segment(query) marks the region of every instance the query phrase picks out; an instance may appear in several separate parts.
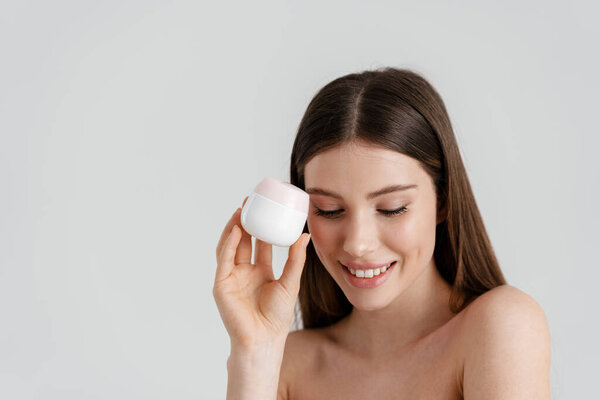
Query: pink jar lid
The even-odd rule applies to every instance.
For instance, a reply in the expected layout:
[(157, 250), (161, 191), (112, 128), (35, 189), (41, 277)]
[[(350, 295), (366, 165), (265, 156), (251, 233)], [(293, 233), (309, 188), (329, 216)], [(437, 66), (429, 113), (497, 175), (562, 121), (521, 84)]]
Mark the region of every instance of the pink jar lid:
[(289, 183), (272, 178), (266, 177), (255, 187), (254, 192), (260, 195), (290, 208), (292, 208), (304, 213), (308, 214), (309, 204), (309, 195), (301, 189)]

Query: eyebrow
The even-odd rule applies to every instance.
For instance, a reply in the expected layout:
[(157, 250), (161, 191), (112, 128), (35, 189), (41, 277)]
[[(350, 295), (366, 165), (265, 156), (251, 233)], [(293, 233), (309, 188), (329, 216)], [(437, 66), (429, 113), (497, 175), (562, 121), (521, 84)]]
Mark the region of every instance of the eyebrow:
[[(402, 191), (410, 189), (416, 189), (418, 186), (415, 184), (405, 185), (399, 184), (401, 185), (393, 185), (385, 187), (369, 194), (365, 197), (369, 200), (379, 196), (385, 194), (398, 191)], [(309, 194), (315, 194), (327, 196), (342, 200), (342, 196), (334, 192), (329, 191), (319, 188), (315, 187), (306, 189), (305, 192)]]

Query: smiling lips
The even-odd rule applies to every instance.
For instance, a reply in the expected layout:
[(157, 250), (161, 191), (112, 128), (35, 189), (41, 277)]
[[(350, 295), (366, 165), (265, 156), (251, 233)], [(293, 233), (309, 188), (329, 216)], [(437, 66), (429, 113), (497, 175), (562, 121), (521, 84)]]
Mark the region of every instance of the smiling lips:
[(395, 261), (384, 264), (373, 264), (375, 263), (367, 264), (358, 264), (354, 263), (342, 264), (346, 269), (350, 271), (352, 275), (361, 278), (372, 278), (373, 276), (377, 276), (385, 272)]
[[(345, 278), (352, 286), (363, 289), (374, 288), (381, 285), (389, 278), (390, 272), (395, 267), (396, 261), (386, 264), (374, 264), (381, 266), (376, 268), (366, 268), (357, 269), (351, 268), (340, 263), (343, 269)], [(360, 266), (364, 267), (365, 263)], [(357, 265), (355, 264), (349, 263), (352, 265)]]
[(392, 263), (391, 263), (386, 266), (380, 267), (382, 268), (368, 269), (355, 269), (346, 267), (352, 274), (360, 278), (372, 278), (373, 276), (377, 276), (385, 272), (390, 267)]
[(345, 262), (341, 262), (341, 264), (351, 269), (358, 270), (365, 270), (381, 268), (385, 266), (386, 267), (388, 267), (395, 261), (376, 263), (378, 262), (361, 263), (357, 263), (349, 261)]

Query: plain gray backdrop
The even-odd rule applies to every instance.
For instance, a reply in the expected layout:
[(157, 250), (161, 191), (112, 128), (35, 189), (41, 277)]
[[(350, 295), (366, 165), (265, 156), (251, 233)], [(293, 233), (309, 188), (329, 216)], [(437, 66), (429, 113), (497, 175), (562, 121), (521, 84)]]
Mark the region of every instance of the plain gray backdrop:
[[(598, 6), (594, 2), (504, 1), (386, 1), (285, 2), (113, 1), (0, 1), (0, 399), (224, 399), (229, 340), (212, 296), (217, 241), (228, 218), (264, 175), (288, 180), (290, 154), (296, 130), (310, 99), (326, 83), (348, 73), (386, 66), (410, 68), (424, 75), (436, 87), (446, 104), (482, 216), (507, 280), (536, 299), (547, 313), (552, 339), (551, 385), (554, 399), (588, 398), (597, 391), (599, 275), (597, 262), (599, 206), (598, 117), (600, 78)], [(275, 248), (275, 275), (279, 277), (288, 249)]]

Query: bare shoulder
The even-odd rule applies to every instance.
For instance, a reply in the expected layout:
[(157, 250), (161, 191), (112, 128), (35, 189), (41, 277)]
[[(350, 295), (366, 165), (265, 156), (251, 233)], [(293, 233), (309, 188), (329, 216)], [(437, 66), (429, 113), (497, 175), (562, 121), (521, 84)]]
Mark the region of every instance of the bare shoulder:
[(299, 376), (307, 371), (313, 370), (312, 365), (314, 365), (318, 344), (324, 340), (324, 337), (319, 329), (304, 329), (295, 331), (289, 333), (287, 337), (281, 366), (278, 390), (278, 400), (284, 400), (289, 399), (290, 387), (293, 382), (297, 380)]
[(476, 298), (465, 309), (465, 323), (469, 324), (471, 328), (481, 328), (491, 322), (498, 322), (498, 319), (509, 318), (514, 321), (515, 319), (528, 320), (532, 318), (536, 320), (546, 320), (545, 313), (537, 301), (527, 294), (519, 289), (510, 285), (502, 285), (492, 289)]
[(550, 399), (550, 333), (546, 317), (542, 308), (531, 296), (510, 285), (503, 285), (492, 289), (481, 295), (465, 308), (463, 352), (463, 394), (465, 399), (477, 398)]
[(310, 350), (316, 348), (318, 344), (325, 340), (321, 329), (302, 329), (288, 333), (283, 358), (283, 363), (289, 363), (285, 367), (298, 366), (305, 367), (307, 363), (310, 363), (314, 357), (314, 351)]

